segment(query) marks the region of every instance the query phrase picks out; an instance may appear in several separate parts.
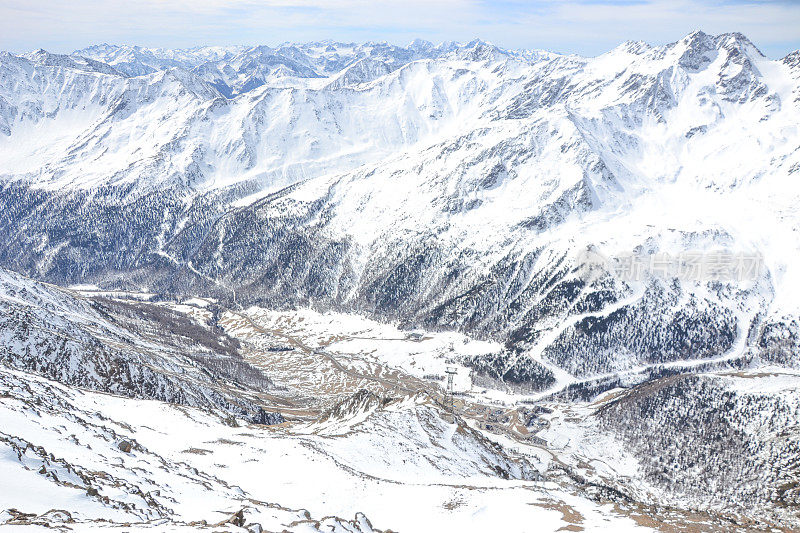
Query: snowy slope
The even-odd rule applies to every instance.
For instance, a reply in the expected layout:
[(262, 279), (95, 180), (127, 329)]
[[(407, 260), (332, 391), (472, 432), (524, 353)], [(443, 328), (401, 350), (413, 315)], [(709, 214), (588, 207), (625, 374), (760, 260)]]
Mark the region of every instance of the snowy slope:
[[(607, 394), (592, 403), (538, 402), (507, 396), (498, 401), (460, 375), (454, 416), (441, 409), (441, 386), (428, 370), (482, 344), (448, 333), (421, 332), (421, 337), (398, 338), (395, 328), (350, 316), (248, 310), (244, 313), (230, 311), (219, 321), (251, 347), (277, 342), (325, 347), (314, 355), (339, 361), (339, 371), (382, 377), (371, 393), (355, 381), (340, 381), (325, 367), (302, 364), (301, 354), (280, 351), (288, 364), (274, 378), (284, 392), (274, 405), (288, 420), (277, 426), (254, 425), (239, 417), (221, 418), (216, 412), (83, 390), (0, 366), (0, 467), (6, 481), (0, 494), (0, 528), (66, 525), (76, 531), (127, 530), (182, 531), (211, 526), (216, 531), (252, 531), (256, 522), (269, 531), (435, 531), (454, 527), (461, 531), (528, 531), (534, 526), (543, 530), (629, 531), (668, 527), (721, 531), (794, 527), (795, 491), (791, 483), (796, 458), (797, 374), (781, 370), (678, 376)], [(210, 302), (197, 299), (189, 303), (163, 303), (189, 316), (201, 315)], [(320, 380), (315, 393), (327, 408), (313, 407), (299, 383)], [(246, 349), (248, 361), (270, 370), (275, 364)], [(421, 379), (412, 373), (419, 364), (429, 385), (408, 392)], [(696, 475), (702, 475), (709, 483), (696, 484)], [(255, 317), (249, 327), (240, 321), (246, 317)], [(409, 372), (395, 367), (410, 364)]]
[[(0, 530), (13, 529), (13, 524), (65, 525), (76, 531), (121, 530), (187, 531), (220, 523), (213, 531), (247, 531), (241, 525), (259, 524), (267, 531), (326, 531), (367, 532), (383, 530), (406, 531), (432, 531), (454, 527), (461, 531), (528, 531), (531, 524), (551, 530), (581, 522), (589, 531), (613, 525), (618, 531), (652, 530), (639, 525), (629, 516), (552, 484), (525, 480), (515, 460), (470, 429), (444, 421), (431, 406), (409, 400), (376, 411), (350, 431), (335, 437), (308, 433), (308, 427), (273, 429), (257, 426), (228, 427), (203, 411), (179, 408), (153, 401), (132, 400), (81, 391), (29, 375), (0, 368), (0, 414), (4, 422), (0, 435), (0, 464), (5, 480), (0, 497)], [(243, 509), (241, 524), (221, 523)], [(117, 448), (123, 439), (134, 444), (130, 453)]]

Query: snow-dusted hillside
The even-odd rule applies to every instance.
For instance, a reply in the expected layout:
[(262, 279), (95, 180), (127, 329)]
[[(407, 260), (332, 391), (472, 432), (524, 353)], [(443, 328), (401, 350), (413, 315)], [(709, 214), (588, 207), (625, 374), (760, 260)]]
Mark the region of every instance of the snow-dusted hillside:
[[(550, 531), (583, 523), (590, 530), (608, 526), (620, 531), (648, 531), (624, 505), (617, 510), (555, 484), (532, 480), (520, 466), (528, 463), (522, 458), (509, 459), (503, 450), (467, 427), (442, 420), (436, 409), (422, 401), (407, 400), (372, 409), (371, 414), (349, 428), (346, 419), (337, 422), (347, 430), (335, 435), (320, 433), (317, 426), (271, 428), (262, 426), (230, 427), (202, 411), (75, 390), (47, 380), (0, 368), (0, 418), (0, 469), (4, 481), (0, 494), (0, 530), (38, 530), (24, 524), (69, 528), (74, 531), (263, 531), (311, 531), (367, 533), (374, 531), (433, 531), (454, 528), (460, 531), (529, 531), (532, 524)], [(129, 452), (118, 449), (122, 441), (133, 444)]]
[(728, 530), (759, 530), (758, 526), (734, 517), (743, 513), (766, 523), (793, 530), (798, 527), (797, 463), (800, 446), (796, 424), (800, 402), (800, 376), (795, 372), (767, 366), (760, 370), (672, 376), (626, 390), (615, 390), (591, 403), (566, 407), (555, 404), (541, 417), (539, 438), (590, 483), (599, 483), (617, 488), (634, 500), (686, 509), (712, 510), (730, 519)]
[(73, 292), (39, 283), (0, 268), (0, 364), (16, 369), (38, 373), (66, 384), (137, 398), (156, 399), (173, 403), (221, 410), (221, 416), (239, 416), (257, 423), (268, 424), (282, 422), (282, 416), (265, 411), (258, 395), (273, 388), (273, 384), (264, 373), (241, 360), (237, 342), (203, 319), (195, 320), (155, 305), (136, 302), (122, 302), (105, 298), (86, 299)]

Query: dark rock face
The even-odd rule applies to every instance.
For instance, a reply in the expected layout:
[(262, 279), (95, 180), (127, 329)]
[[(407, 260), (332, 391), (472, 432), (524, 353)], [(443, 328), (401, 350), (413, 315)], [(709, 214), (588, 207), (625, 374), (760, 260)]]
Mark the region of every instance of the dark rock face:
[(257, 407), (255, 413), (251, 416), (250, 421), (255, 424), (268, 425), (274, 425), (279, 424), (284, 422), (285, 420), (280, 413), (270, 412), (266, 412), (262, 407)]
[(244, 527), (246, 522), (244, 514), (244, 510), (243, 509), (234, 513), (226, 519), (214, 525), (217, 527), (222, 527), (229, 524), (239, 527)]

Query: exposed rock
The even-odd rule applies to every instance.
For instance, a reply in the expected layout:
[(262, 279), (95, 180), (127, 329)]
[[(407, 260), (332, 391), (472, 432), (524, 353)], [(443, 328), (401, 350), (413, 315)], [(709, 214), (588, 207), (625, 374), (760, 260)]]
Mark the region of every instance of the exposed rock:
[(232, 514), (232, 515), (216, 524), (217, 527), (222, 526), (228, 524), (234, 525), (240, 527), (244, 527), (245, 525), (244, 509), (240, 509), (240, 510)]

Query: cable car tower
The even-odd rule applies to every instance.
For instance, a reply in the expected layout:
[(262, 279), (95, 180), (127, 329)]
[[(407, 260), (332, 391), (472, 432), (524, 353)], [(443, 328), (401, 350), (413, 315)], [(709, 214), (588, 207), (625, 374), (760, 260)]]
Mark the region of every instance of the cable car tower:
[(454, 377), (457, 373), (457, 369), (454, 367), (446, 367), (447, 381), (447, 387), (445, 395), (445, 407), (448, 412), (453, 413), (454, 411), (454, 392), (453, 387)]

